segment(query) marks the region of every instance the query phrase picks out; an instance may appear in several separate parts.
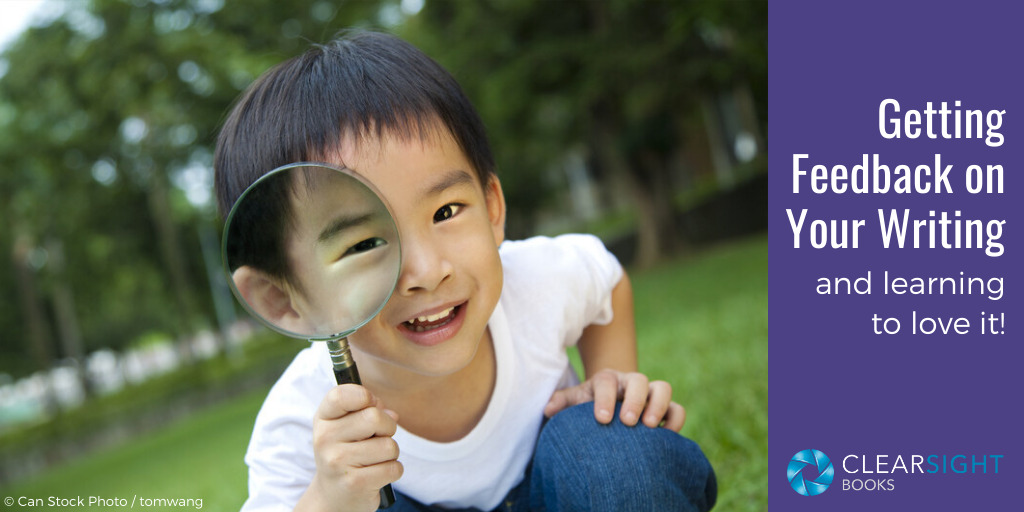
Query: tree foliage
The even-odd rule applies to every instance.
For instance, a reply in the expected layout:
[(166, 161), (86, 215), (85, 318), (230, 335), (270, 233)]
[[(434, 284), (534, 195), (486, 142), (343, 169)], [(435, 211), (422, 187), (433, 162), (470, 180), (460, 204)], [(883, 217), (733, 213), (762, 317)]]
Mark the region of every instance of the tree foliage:
[[(31, 28), (3, 55), (6, 71), (0, 81), (0, 204), (4, 204), (6, 224), (0, 233), (0, 249), (8, 264), (0, 282), (4, 304), (19, 305), (0, 312), (2, 370), (19, 373), (49, 364), (43, 360), (24, 366), (32, 344), (40, 357), (75, 357), (101, 347), (122, 347), (153, 331), (179, 338), (212, 323), (212, 306), (199, 243), (198, 227), (220, 225), (203, 193), (209, 194), (213, 140), (229, 105), (250, 81), (272, 65), (305, 49), (310, 41), (323, 41), (339, 30), (372, 18), (380, 6), (366, 1), (339, 11), (334, 2), (302, 0), (292, 2), (196, 0), (128, 1), (96, 0), (55, 4), (65, 10), (47, 25)], [(78, 333), (62, 333), (57, 297), (70, 292), (76, 327)], [(82, 340), (77, 348), (56, 341), (70, 336)], [(50, 248), (62, 247), (60, 261)]]
[[(767, 74), (765, 49), (767, 12), (766, 2), (581, 0), (553, 2), (530, 0), (513, 2), (495, 0), (480, 2), (428, 2), (422, 12), (402, 29), (407, 36), (452, 70), (477, 101), (495, 140), (503, 181), (514, 205), (525, 206), (526, 215), (539, 210), (556, 182), (550, 179), (568, 151), (581, 147), (592, 169), (609, 189), (627, 197), (637, 215), (642, 261), (651, 262), (673, 247), (672, 192), (678, 188), (668, 181), (675, 175), (701, 173), (701, 162), (691, 161), (708, 151), (693, 134), (707, 131), (701, 110), (708, 97), (741, 85), (760, 90)], [(766, 110), (761, 109), (758, 130), (763, 132)], [(529, 227), (535, 218), (512, 218)]]
[[(638, 213), (638, 228), (656, 226), (649, 236), (673, 239), (665, 227), (679, 176), (705, 172), (693, 156), (702, 154), (702, 102), (718, 92), (745, 83), (754, 93), (757, 117), (764, 122), (766, 4), (762, 1), (505, 1), (462, 2), (429, 0), (418, 10), (414, 2), (301, 0), (95, 0), (49, 4), (62, 10), (47, 23), (30, 29), (2, 54), (0, 85), (0, 204), (4, 213), (0, 236), (0, 302), (0, 371), (22, 374), (47, 365), (53, 357), (76, 357), (101, 347), (123, 347), (154, 332), (179, 337), (213, 323), (213, 308), (199, 242), (199, 231), (220, 226), (209, 201), (212, 146), (218, 129), (233, 100), (261, 72), (348, 27), (384, 27), (406, 37), (451, 70), (479, 109), (490, 130), (510, 211), (511, 234), (528, 234), (543, 212), (564, 199), (566, 157), (581, 153), (612, 199), (625, 194)], [(653, 255), (669, 246), (652, 247)]]

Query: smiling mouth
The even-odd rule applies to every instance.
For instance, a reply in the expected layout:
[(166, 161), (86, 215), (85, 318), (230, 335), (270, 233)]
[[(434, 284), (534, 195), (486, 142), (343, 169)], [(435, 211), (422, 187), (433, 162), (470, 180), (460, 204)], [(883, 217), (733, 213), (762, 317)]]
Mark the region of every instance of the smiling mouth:
[(433, 315), (423, 316), (412, 319), (402, 323), (405, 327), (414, 332), (423, 332), (442, 327), (451, 322), (455, 317), (462, 305), (458, 305), (447, 309)]

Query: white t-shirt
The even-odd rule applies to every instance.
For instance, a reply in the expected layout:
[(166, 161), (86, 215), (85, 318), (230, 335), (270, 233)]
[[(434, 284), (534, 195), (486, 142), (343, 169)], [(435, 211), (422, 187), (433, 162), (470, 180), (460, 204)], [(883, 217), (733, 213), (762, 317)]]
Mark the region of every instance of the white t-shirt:
[[(543, 408), (554, 391), (578, 383), (564, 349), (575, 344), (588, 324), (606, 324), (612, 320), (611, 292), (622, 276), (622, 267), (597, 238), (589, 235), (565, 235), (555, 238), (536, 238), (502, 243), (500, 252), (505, 279), (501, 296), (488, 324), (495, 349), (497, 372), (495, 386), (485, 414), (471, 432), (457, 441), (443, 443), (426, 440), (399, 428), (394, 437), (399, 446), (404, 476), (394, 484), (395, 489), (425, 504), (446, 507), (471, 507), (492, 510), (521, 480), (532, 453), (543, 417)], [(249, 497), (242, 510), (291, 510), (316, 473), (312, 445), (312, 419), (321, 399), (335, 383), (326, 347), (319, 344), (300, 352), (270, 392), (258, 416), (245, 460), (249, 467)]]

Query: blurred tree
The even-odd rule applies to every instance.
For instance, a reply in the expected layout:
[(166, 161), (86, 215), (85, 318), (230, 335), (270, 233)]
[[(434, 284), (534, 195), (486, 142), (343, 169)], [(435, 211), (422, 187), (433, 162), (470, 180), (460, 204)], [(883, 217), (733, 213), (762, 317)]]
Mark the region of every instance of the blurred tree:
[(121, 347), (151, 331), (183, 336), (212, 322), (213, 311), (197, 233), (220, 228), (209, 199), (212, 147), (217, 130), (232, 101), (260, 72), (349, 26), (380, 27), (401, 33), (451, 70), (467, 90), (490, 128), (506, 192), (515, 206), (509, 220), (511, 233), (527, 233), (563, 184), (567, 154), (584, 154), (591, 170), (615, 195), (628, 195), (637, 213), (642, 262), (672, 249), (671, 216), (675, 182), (710, 166), (707, 148), (723, 124), (714, 120), (721, 95), (744, 87), (754, 92), (752, 102), (734, 101), (748, 123), (764, 124), (765, 1), (499, 1), (473, 2), (374, 0), (341, 3), (327, 0), (95, 0), (49, 4), (56, 13), (48, 25), (32, 28), (3, 53), (0, 69), (0, 202), (4, 211), (0, 248), (10, 270), (0, 274), (0, 300), (18, 306), (0, 310), (0, 369), (25, 374), (32, 354), (70, 357), (106, 346)]
[[(269, 0), (95, 0), (87, 2), (54, 2), (48, 6), (58, 11), (48, 25), (28, 29), (4, 54), (0, 86), (0, 204), (4, 205), (7, 228), (0, 229), (0, 248), (11, 263), (0, 283), (0, 292), (23, 312), (0, 312), (0, 331), (3, 335), (0, 369), (24, 375), (24, 353), (76, 358), (99, 347), (122, 347), (148, 332), (164, 332), (180, 339), (212, 323), (213, 312), (198, 233), (220, 227), (210, 199), (212, 146), (221, 121), (234, 98), (262, 71), (349, 26), (377, 24), (382, 7), (394, 2), (357, 2), (341, 6), (326, 0), (273, 1)], [(13, 340), (31, 340), (32, 349)]]
[[(695, 174), (695, 167), (711, 167), (700, 158), (711, 150), (704, 147), (717, 132), (715, 108), (705, 108), (716, 95), (741, 87), (749, 91), (764, 84), (766, 73), (767, 2), (617, 0), (602, 2), (585, 0), (554, 2), (535, 0), (513, 2), (496, 0), (480, 2), (427, 2), (420, 13), (399, 30), (453, 71), (477, 104), (494, 138), (503, 185), (517, 211), (511, 212), (512, 229), (532, 226), (536, 213), (552, 196), (552, 174), (571, 149), (585, 147), (592, 172), (599, 173), (612, 193), (628, 196), (637, 217), (637, 263), (645, 265), (678, 248), (679, 238), (673, 225), (674, 177)], [(744, 115), (763, 132), (765, 110), (755, 111), (748, 101)]]

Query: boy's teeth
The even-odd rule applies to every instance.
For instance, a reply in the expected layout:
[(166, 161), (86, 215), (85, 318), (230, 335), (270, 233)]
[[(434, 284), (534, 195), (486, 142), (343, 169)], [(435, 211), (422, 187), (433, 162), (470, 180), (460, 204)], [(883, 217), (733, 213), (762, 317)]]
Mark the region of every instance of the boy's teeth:
[(452, 321), (452, 317), (453, 311), (459, 306), (455, 306), (433, 315), (420, 316), (406, 322), (407, 327), (415, 332), (426, 332), (424, 331), (435, 329), (447, 324)]
[(453, 311), (454, 307), (446, 310), (433, 315), (416, 317), (416, 321), (422, 323), (430, 322), (434, 322), (450, 315)]

